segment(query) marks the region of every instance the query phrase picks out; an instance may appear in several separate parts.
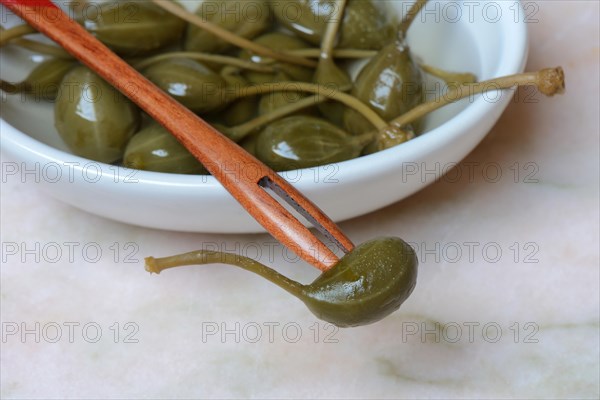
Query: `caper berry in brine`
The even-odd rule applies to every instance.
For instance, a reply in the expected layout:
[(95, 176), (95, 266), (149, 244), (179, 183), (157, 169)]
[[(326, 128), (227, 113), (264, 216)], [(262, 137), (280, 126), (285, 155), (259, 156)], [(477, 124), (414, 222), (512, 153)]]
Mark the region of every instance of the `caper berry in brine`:
[[(253, 41), (261, 45), (274, 50), (280, 51), (302, 49), (310, 47), (307, 43), (300, 39), (281, 32), (272, 32), (260, 36)], [(313, 72), (311, 68), (285, 63), (278, 63), (279, 69), (296, 81), (310, 82), (312, 78)], [(251, 83), (261, 83), (274, 82), (278, 80), (276, 74), (271, 74), (253, 71), (247, 71), (243, 74)], [(240, 54), (240, 58), (258, 63), (264, 62), (265, 57), (253, 53), (247, 50), (243, 50)]]
[[(349, 0), (344, 13), (338, 48), (350, 48), (378, 50), (393, 37), (394, 26), (388, 20), (385, 13), (376, 2), (369, 0)], [(277, 21), (303, 39), (315, 45), (320, 45), (328, 21), (336, 10), (334, 0), (278, 0), (271, 3)]]
[(83, 15), (83, 25), (88, 31), (118, 54), (125, 56), (135, 56), (149, 53), (169, 45), (177, 43), (181, 38), (186, 25), (186, 22), (148, 1), (123, 0), (101, 3), (99, 7), (94, 7), (97, 12), (88, 9)]
[(226, 84), (223, 78), (199, 62), (190, 59), (182, 58), (175, 58), (153, 63), (142, 72), (147, 78), (182, 104), (194, 112), (199, 113), (214, 111), (226, 105), (227, 101), (223, 93)]
[(282, 0), (280, 1), (274, 1), (270, 3), (278, 22), (298, 36), (314, 45), (320, 45), (326, 27), (327, 21), (334, 11), (334, 0)]
[(54, 100), (58, 94), (61, 82), (70, 69), (76, 65), (74, 61), (59, 59), (49, 59), (39, 64), (32, 70), (24, 81), (16, 84), (10, 84), (6, 83), (7, 87), (9, 86), (13, 89), (7, 91), (12, 94), (17, 93), (24, 93), (33, 95), (37, 98), (41, 98), (49, 100)]
[(73, 69), (63, 78), (55, 104), (55, 125), (61, 137), (75, 154), (97, 161), (111, 163), (121, 159), (126, 145), (130, 138), (138, 128), (140, 121), (140, 113), (136, 106), (128, 99), (96, 74), (84, 66), (78, 66)]
[(277, 121), (269, 125), (259, 134), (256, 145), (257, 157), (267, 165), (276, 170), (281, 171), (313, 167), (347, 160), (358, 157), (365, 146), (372, 140), (372, 136), (352, 136), (325, 120), (306, 116), (292, 116)]
[(203, 166), (176, 138), (160, 125), (154, 122), (137, 133), (133, 136), (127, 145), (123, 159), (123, 164), (128, 168), (167, 173), (196, 174), (208, 174)]
[[(414, 62), (409, 49), (402, 38), (400, 38), (382, 49), (360, 72), (353, 89), (352, 94), (360, 100), (367, 104), (386, 121), (390, 120), (410, 110), (423, 101), (423, 80), (422, 73), (418, 65)], [(359, 134), (371, 129), (371, 125), (360, 115), (355, 110), (347, 109), (344, 115), (344, 125), (348, 131), (354, 134)]]
[[(196, 13), (206, 21), (216, 24), (222, 28), (232, 32), (247, 39), (252, 39), (268, 29), (270, 25), (270, 18), (268, 5), (266, 0), (254, 0), (250, 1), (232, 0), (212, 0), (201, 3)], [(184, 46), (187, 51), (208, 52), (217, 53), (227, 51), (235, 46), (194, 25), (189, 25), (187, 30), (185, 42)]]

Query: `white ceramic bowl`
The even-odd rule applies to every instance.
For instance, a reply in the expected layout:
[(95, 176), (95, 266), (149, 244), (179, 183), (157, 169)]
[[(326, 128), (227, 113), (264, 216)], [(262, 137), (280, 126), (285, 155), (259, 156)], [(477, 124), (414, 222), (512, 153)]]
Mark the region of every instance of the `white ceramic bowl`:
[[(88, 160), (70, 154), (54, 129), (51, 105), (18, 96), (7, 98), (3, 95), (0, 126), (3, 161), (3, 179), (16, 174), (24, 181), (37, 183), (51, 196), (91, 213), (123, 222), (142, 226), (169, 230), (226, 233), (259, 232), (263, 230), (212, 177), (178, 175), (130, 170)], [(337, 222), (373, 211), (407, 197), (429, 184), (468, 154), (482, 139), (495, 123), (509, 102), (512, 94), (504, 92), (465, 100), (435, 112), (426, 121), (426, 134), (399, 146), (376, 154), (328, 166), (284, 173), (285, 177)], [(527, 56), (527, 32), (523, 12), (512, 2), (478, 2), (430, 2), (421, 17), (416, 20), (409, 33), (409, 43), (414, 53), (429, 64), (450, 70), (474, 72), (481, 80), (523, 71)], [(4, 49), (0, 61), (2, 78), (17, 81), (26, 75), (25, 65), (32, 62), (23, 51)], [(390, 1), (388, 5), (401, 13), (402, 2)]]

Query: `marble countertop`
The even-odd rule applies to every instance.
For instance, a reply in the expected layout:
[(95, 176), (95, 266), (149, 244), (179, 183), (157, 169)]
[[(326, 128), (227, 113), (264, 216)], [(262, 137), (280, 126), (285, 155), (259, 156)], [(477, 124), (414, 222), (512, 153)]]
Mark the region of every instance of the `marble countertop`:
[(152, 276), (143, 270), (143, 256), (172, 254), (202, 247), (241, 252), (280, 267), (280, 272), (306, 283), (318, 273), (299, 262), (267, 235), (215, 235), (162, 232), (129, 226), (90, 215), (49, 198), (33, 184), (22, 184), (19, 178), (3, 177), (1, 195), (2, 262), (1, 273), (1, 397), (6, 399), (59, 398), (228, 398), (599, 398), (599, 332), (599, 2), (584, 1), (527, 2), (537, 21), (530, 24), (531, 48), (527, 70), (562, 64), (567, 76), (567, 94), (553, 98), (517, 96), (488, 136), (450, 175), (409, 198), (384, 209), (340, 225), (358, 243), (378, 235), (399, 235), (414, 244), (421, 262), (418, 287), (400, 310), (377, 324), (351, 329), (337, 329), (314, 318), (299, 301), (249, 273), (219, 265), (188, 267)]

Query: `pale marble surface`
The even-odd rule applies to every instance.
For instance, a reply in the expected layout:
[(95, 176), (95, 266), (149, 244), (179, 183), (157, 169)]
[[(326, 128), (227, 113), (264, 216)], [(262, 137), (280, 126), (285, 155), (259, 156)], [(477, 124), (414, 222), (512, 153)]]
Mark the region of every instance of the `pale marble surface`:
[[(224, 266), (191, 267), (153, 276), (144, 272), (141, 262), (126, 263), (129, 251), (134, 262), (146, 255), (162, 255), (214, 245), (252, 255), (260, 248), (262, 261), (282, 266), (279, 270), (306, 283), (318, 272), (292, 260), (267, 235), (239, 236), (167, 233), (128, 226), (91, 216), (46, 197), (32, 184), (22, 184), (20, 178), (10, 177), (2, 180), (2, 226), (1, 309), (2, 315), (1, 398), (544, 398), (599, 398), (599, 162), (598, 3), (594, 1), (535, 2), (537, 23), (532, 23), (529, 70), (563, 64), (567, 77), (567, 95), (551, 99), (537, 97), (538, 102), (515, 101), (483, 143), (461, 164), (462, 178), (451, 175), (410, 198), (378, 212), (342, 224), (343, 228), (357, 243), (382, 234), (398, 235), (416, 244), (421, 261), (418, 287), (400, 311), (377, 324), (334, 332), (311, 316), (300, 302), (251, 274)], [(238, 343), (234, 334), (201, 336), (221, 325), (240, 335)], [(39, 246), (40, 261), (23, 251)], [(24, 338), (10, 330), (31, 329)], [(498, 166), (503, 175), (492, 183)], [(98, 326), (103, 333), (93, 344)], [(255, 342), (257, 325), (263, 335)], [(97, 248), (103, 256), (95, 261)]]

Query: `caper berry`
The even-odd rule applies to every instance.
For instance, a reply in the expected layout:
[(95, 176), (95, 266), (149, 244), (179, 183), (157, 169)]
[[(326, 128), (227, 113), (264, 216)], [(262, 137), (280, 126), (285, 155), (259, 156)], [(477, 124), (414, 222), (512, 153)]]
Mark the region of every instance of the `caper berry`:
[(214, 111), (226, 105), (227, 102), (222, 92), (226, 85), (223, 78), (199, 62), (190, 59), (182, 58), (174, 58), (155, 63), (146, 68), (143, 72), (146, 77), (186, 107), (195, 112), (200, 113)]
[(384, 237), (365, 242), (346, 255), (332, 268), (325, 272), (309, 285), (303, 286), (301, 299), (317, 317), (342, 327), (363, 325), (378, 321), (398, 309), (403, 302), (409, 297), (416, 285), (418, 260), (412, 247), (398, 237)]
[[(306, 42), (296, 37), (280, 32), (272, 32), (260, 36), (254, 40), (254, 42), (271, 49), (281, 51), (299, 49), (310, 47)], [(311, 81), (313, 71), (309, 68), (287, 63), (279, 63), (279, 70), (283, 72), (294, 80), (307, 82)], [(250, 82), (255, 83), (275, 82), (280, 79), (277, 75), (251, 71), (243, 73)], [(265, 57), (258, 55), (244, 49), (240, 54), (240, 58), (258, 63), (265, 63)]]
[[(397, 40), (382, 49), (361, 71), (355, 83), (352, 94), (360, 100), (367, 104), (385, 120), (388, 121), (412, 109), (423, 101), (423, 80), (422, 73), (419, 67), (414, 61), (408, 47), (403, 40)], [(344, 116), (344, 124), (349, 133), (360, 134), (373, 128), (360, 114), (353, 110), (347, 109)]]
[(54, 110), (55, 124), (60, 136), (75, 154), (97, 161), (111, 163), (121, 159), (126, 145), (139, 126), (140, 120), (140, 112), (132, 102), (96, 74), (84, 66), (78, 66), (65, 75), (61, 83)]
[(139, 1), (127, 0), (125, 1), (113, 1), (101, 3), (97, 13), (92, 12), (84, 13), (83, 25), (88, 31), (118, 54), (126, 56), (136, 56), (149, 53), (178, 42), (181, 38), (186, 25), (184, 21), (179, 18), (148, 1)]
[(159, 172), (189, 174), (207, 174), (206, 170), (200, 162), (172, 135), (165, 129), (157, 123), (152, 123), (134, 135), (130, 140), (125, 150), (123, 159), (123, 163), (126, 167), (136, 169)]
[(322, 119), (305, 116), (292, 116), (280, 120), (268, 125), (258, 136), (256, 147), (257, 157), (267, 165), (276, 170), (281, 171), (313, 167), (347, 160), (358, 157), (365, 146), (372, 139), (350, 135), (334, 125)]
[[(369, 0), (349, 0), (346, 7), (342, 24), (339, 48), (371, 49), (378, 50), (393, 37), (394, 30), (393, 25), (388, 20), (385, 13), (375, 1)], [(319, 45), (323, 37), (327, 23), (333, 14), (336, 6), (334, 0), (278, 0), (271, 3), (277, 21), (303, 39), (315, 45)]]
[[(196, 12), (204, 20), (217, 25), (244, 38), (251, 39), (257, 36), (268, 29), (270, 25), (270, 18), (267, 0), (254, 0), (250, 1), (232, 0), (212, 0), (201, 3)], [(196, 26), (190, 25), (187, 30), (184, 48), (189, 51), (208, 52), (224, 52), (231, 49), (232, 45)]]

